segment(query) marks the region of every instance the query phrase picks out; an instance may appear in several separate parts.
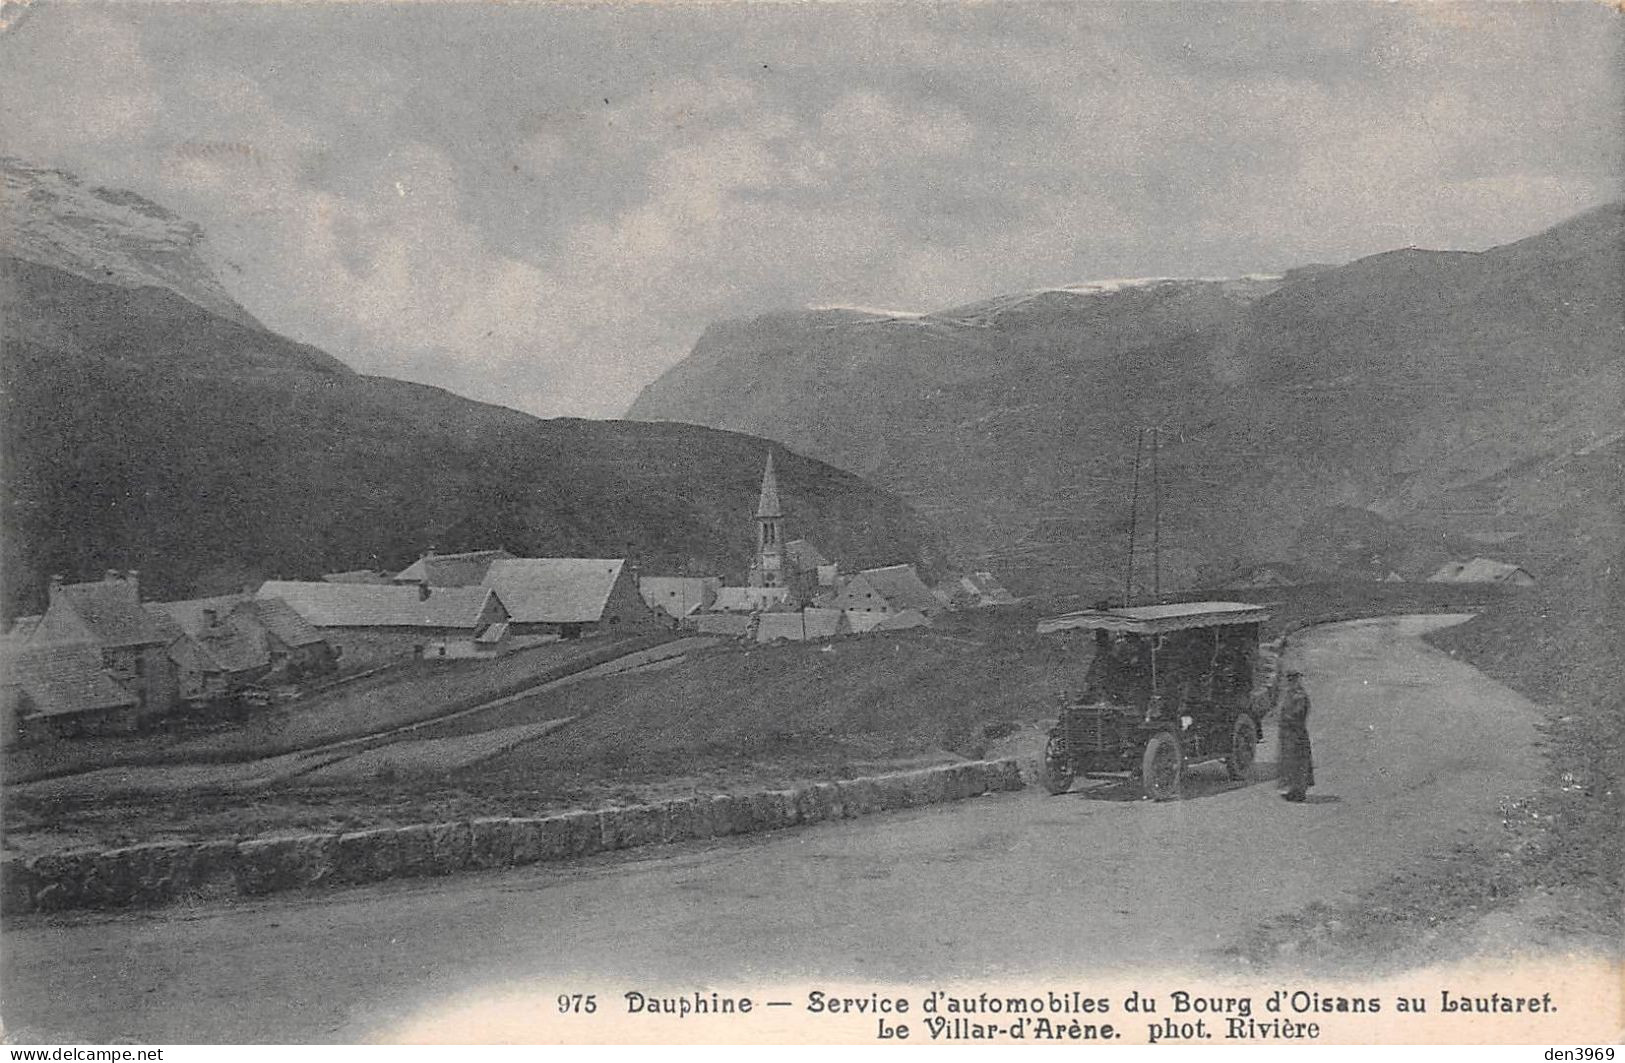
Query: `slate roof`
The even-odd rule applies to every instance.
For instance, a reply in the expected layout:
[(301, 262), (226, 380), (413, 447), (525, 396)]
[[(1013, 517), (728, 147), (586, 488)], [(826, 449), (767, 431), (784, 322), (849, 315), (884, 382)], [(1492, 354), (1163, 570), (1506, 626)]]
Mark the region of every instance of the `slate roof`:
[(325, 642), (323, 635), (282, 599), (273, 597), (252, 598), (252, 607), (258, 619), (270, 634), (292, 649)]
[(513, 559), (513, 555), (504, 550), (499, 549), (447, 554), (433, 554), (422, 557), (393, 577), (395, 583), (427, 583), (432, 587), (477, 586), (481, 584), (491, 564), (496, 561)]
[(339, 583), (388, 584), (394, 581), (392, 577), (384, 573), (369, 569), (358, 569), (323, 574), (322, 579), (326, 582)]
[[(244, 595), (217, 597), (148, 604), (149, 611), (171, 620), (200, 646), (216, 667), (227, 672), (245, 672), (267, 667), (270, 662), (267, 634)], [(208, 614), (213, 611), (214, 623), (210, 624)]]
[(119, 579), (112, 579), (86, 583), (62, 585), (55, 593), (80, 618), (92, 640), (104, 648), (109, 648), (161, 643), (165, 641), (164, 636), (140, 602), (136, 582)]
[(884, 598), (890, 607), (897, 610), (915, 609), (927, 615), (943, 610), (943, 602), (936, 597), (920, 578), (912, 565), (901, 564), (865, 570), (860, 574), (877, 593)]
[(757, 518), (773, 518), (782, 517), (782, 509), (771, 450), (767, 458), (759, 499)]
[(155, 629), (162, 634), (162, 643), (167, 646), (177, 639), (186, 637), (187, 633), (181, 625), (166, 612), (150, 602), (146, 607), (148, 611)]
[(544, 558), (495, 560), (488, 568), (482, 583), (497, 592), (514, 623), (577, 623), (596, 622), (602, 619), (611, 593), (624, 567), (623, 559)]
[(0, 683), (18, 688), (24, 696), (28, 710), (37, 715), (57, 716), (117, 709), (137, 705), (139, 700), (102, 670), (100, 651), (89, 642), (55, 642), (0, 646)]
[(424, 599), (416, 586), (387, 586), (295, 581), (268, 581), (259, 588), (256, 599), (279, 598), (314, 627), (359, 627), (476, 628), (493, 592), (486, 587), (436, 588)]

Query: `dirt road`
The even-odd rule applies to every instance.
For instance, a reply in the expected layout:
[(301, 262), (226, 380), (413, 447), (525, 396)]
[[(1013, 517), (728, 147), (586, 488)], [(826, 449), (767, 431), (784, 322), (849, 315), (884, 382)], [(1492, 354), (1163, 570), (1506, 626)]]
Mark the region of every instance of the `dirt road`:
[[(935, 981), (1204, 963), (1262, 919), (1367, 888), (1470, 835), (1499, 830), (1498, 800), (1532, 789), (1539, 768), (1533, 705), (1417, 640), (1447, 618), (1398, 618), (1337, 625), (1303, 635), (1292, 650), (1308, 674), (1319, 785), (1309, 805), (1284, 804), (1271, 783), (1229, 784), (1218, 767), (1204, 769), (1185, 801), (1163, 804), (1117, 799), (1109, 792), (1046, 797), (1041, 790), (764, 836), (637, 852), (563, 868), (541, 868), (142, 915), (25, 917), (5, 935), (3, 1013), (11, 1037), (31, 1041), (325, 1041), (379, 1036), (448, 997), (481, 990), (533, 985), (542, 994), (667, 987), (677, 991), (766, 980)], [(1260, 750), (1264, 777), (1273, 767), (1273, 741)]]

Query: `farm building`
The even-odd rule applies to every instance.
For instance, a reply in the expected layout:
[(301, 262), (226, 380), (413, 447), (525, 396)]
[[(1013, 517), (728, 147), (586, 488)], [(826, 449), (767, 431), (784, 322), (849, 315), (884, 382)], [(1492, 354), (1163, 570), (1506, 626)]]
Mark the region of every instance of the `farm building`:
[(101, 654), (102, 668), (138, 699), (134, 713), (140, 723), (164, 715), (174, 707), (177, 699), (175, 671), (166, 651), (171, 634), (147, 612), (140, 601), (138, 573), (109, 570), (101, 581), (69, 584), (54, 576), (49, 587), (49, 605), (25, 643), (90, 643)]
[(336, 655), (325, 638), (280, 599), (235, 595), (146, 605), (149, 612), (171, 631), (167, 651), (176, 668), (179, 696), (184, 700), (195, 701), (224, 696), (252, 682), (268, 677), (291, 678), (333, 670)]
[(223, 697), (265, 675), (271, 668), (269, 638), (264, 628), (246, 607), (246, 599), (235, 596), (149, 604), (145, 607), (167, 634), (166, 651), (176, 671), (178, 697), (183, 701), (194, 702)]
[(435, 587), (460, 587), (481, 585), (492, 563), (501, 560), (512, 560), (515, 556), (501, 549), (445, 554), (437, 554), (431, 551), (394, 576), (391, 581), (398, 584), (414, 584)]
[(765, 613), (758, 616), (754, 639), (758, 644), (779, 641), (807, 641), (831, 639), (849, 632), (845, 614), (835, 609), (807, 608), (795, 612)]
[(394, 585), (388, 586), (292, 581), (266, 581), (254, 595), (259, 599), (279, 599), (317, 630), (348, 629), (380, 630), (437, 637), (472, 636), (487, 626), (508, 619), (508, 613), (499, 597), (487, 587), (432, 588)]
[(136, 730), (142, 721), (140, 698), (113, 677), (103, 665), (101, 649), (90, 641), (19, 643), (8, 642), (0, 648), (0, 721), (6, 742), (29, 742), (56, 737), (127, 733)]
[(846, 580), (830, 606), (848, 612), (899, 613), (912, 608), (929, 617), (944, 610), (946, 606), (922, 581), (912, 565), (903, 564), (865, 570)]
[(1428, 582), (1495, 584), (1510, 586), (1529, 586), (1535, 583), (1534, 577), (1526, 570), (1519, 566), (1482, 557), (1476, 557), (1466, 562), (1449, 562), (1428, 577)]
[(336, 648), (322, 634), (281, 599), (269, 597), (261, 598), (250, 597), (251, 608), (255, 617), (267, 633), (273, 675), (285, 675), (291, 678), (324, 674), (334, 670), (337, 658)]
[(1018, 600), (989, 572), (979, 571), (945, 581), (936, 588), (936, 595), (954, 609), (980, 608), (1016, 604)]
[(484, 576), (484, 586), (496, 592), (507, 607), (514, 634), (555, 634), (565, 639), (617, 630), (624, 631), (668, 627), (641, 597), (633, 572), (622, 559), (549, 558), (495, 559)]
[(278, 599), (330, 642), (349, 668), (364, 668), (419, 651), (430, 640), (472, 638), (491, 625), (508, 620), (508, 612), (499, 596), (486, 587), (431, 588), (423, 585), (371, 585), (277, 580), (264, 583), (255, 594), (256, 600)]
[(673, 618), (680, 620), (710, 609), (722, 584), (720, 577), (674, 577), (646, 576), (639, 579), (639, 589), (645, 602), (653, 609), (661, 610)]

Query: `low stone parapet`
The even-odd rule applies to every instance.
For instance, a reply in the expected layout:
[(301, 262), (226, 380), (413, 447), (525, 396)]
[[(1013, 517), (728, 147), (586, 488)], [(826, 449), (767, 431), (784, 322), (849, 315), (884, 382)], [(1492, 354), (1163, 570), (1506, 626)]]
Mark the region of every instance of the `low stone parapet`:
[(1018, 763), (1008, 760), (971, 762), (755, 793), (695, 796), (656, 803), (536, 817), (485, 817), (464, 821), (232, 841), (162, 842), (105, 850), (81, 849), (23, 857), (0, 857), (0, 916), (67, 909), (154, 906), (179, 900), (263, 895), (284, 890), (347, 885), (574, 859), (600, 852), (778, 830), (1022, 789)]

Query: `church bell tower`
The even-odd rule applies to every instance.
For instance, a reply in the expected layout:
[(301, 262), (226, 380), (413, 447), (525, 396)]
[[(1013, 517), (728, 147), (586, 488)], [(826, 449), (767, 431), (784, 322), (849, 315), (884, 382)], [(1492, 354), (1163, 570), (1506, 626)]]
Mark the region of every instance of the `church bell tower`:
[(785, 585), (782, 527), (783, 515), (771, 450), (766, 461), (756, 516), (757, 534), (757, 549), (750, 576), (750, 585), (760, 587), (776, 587)]

